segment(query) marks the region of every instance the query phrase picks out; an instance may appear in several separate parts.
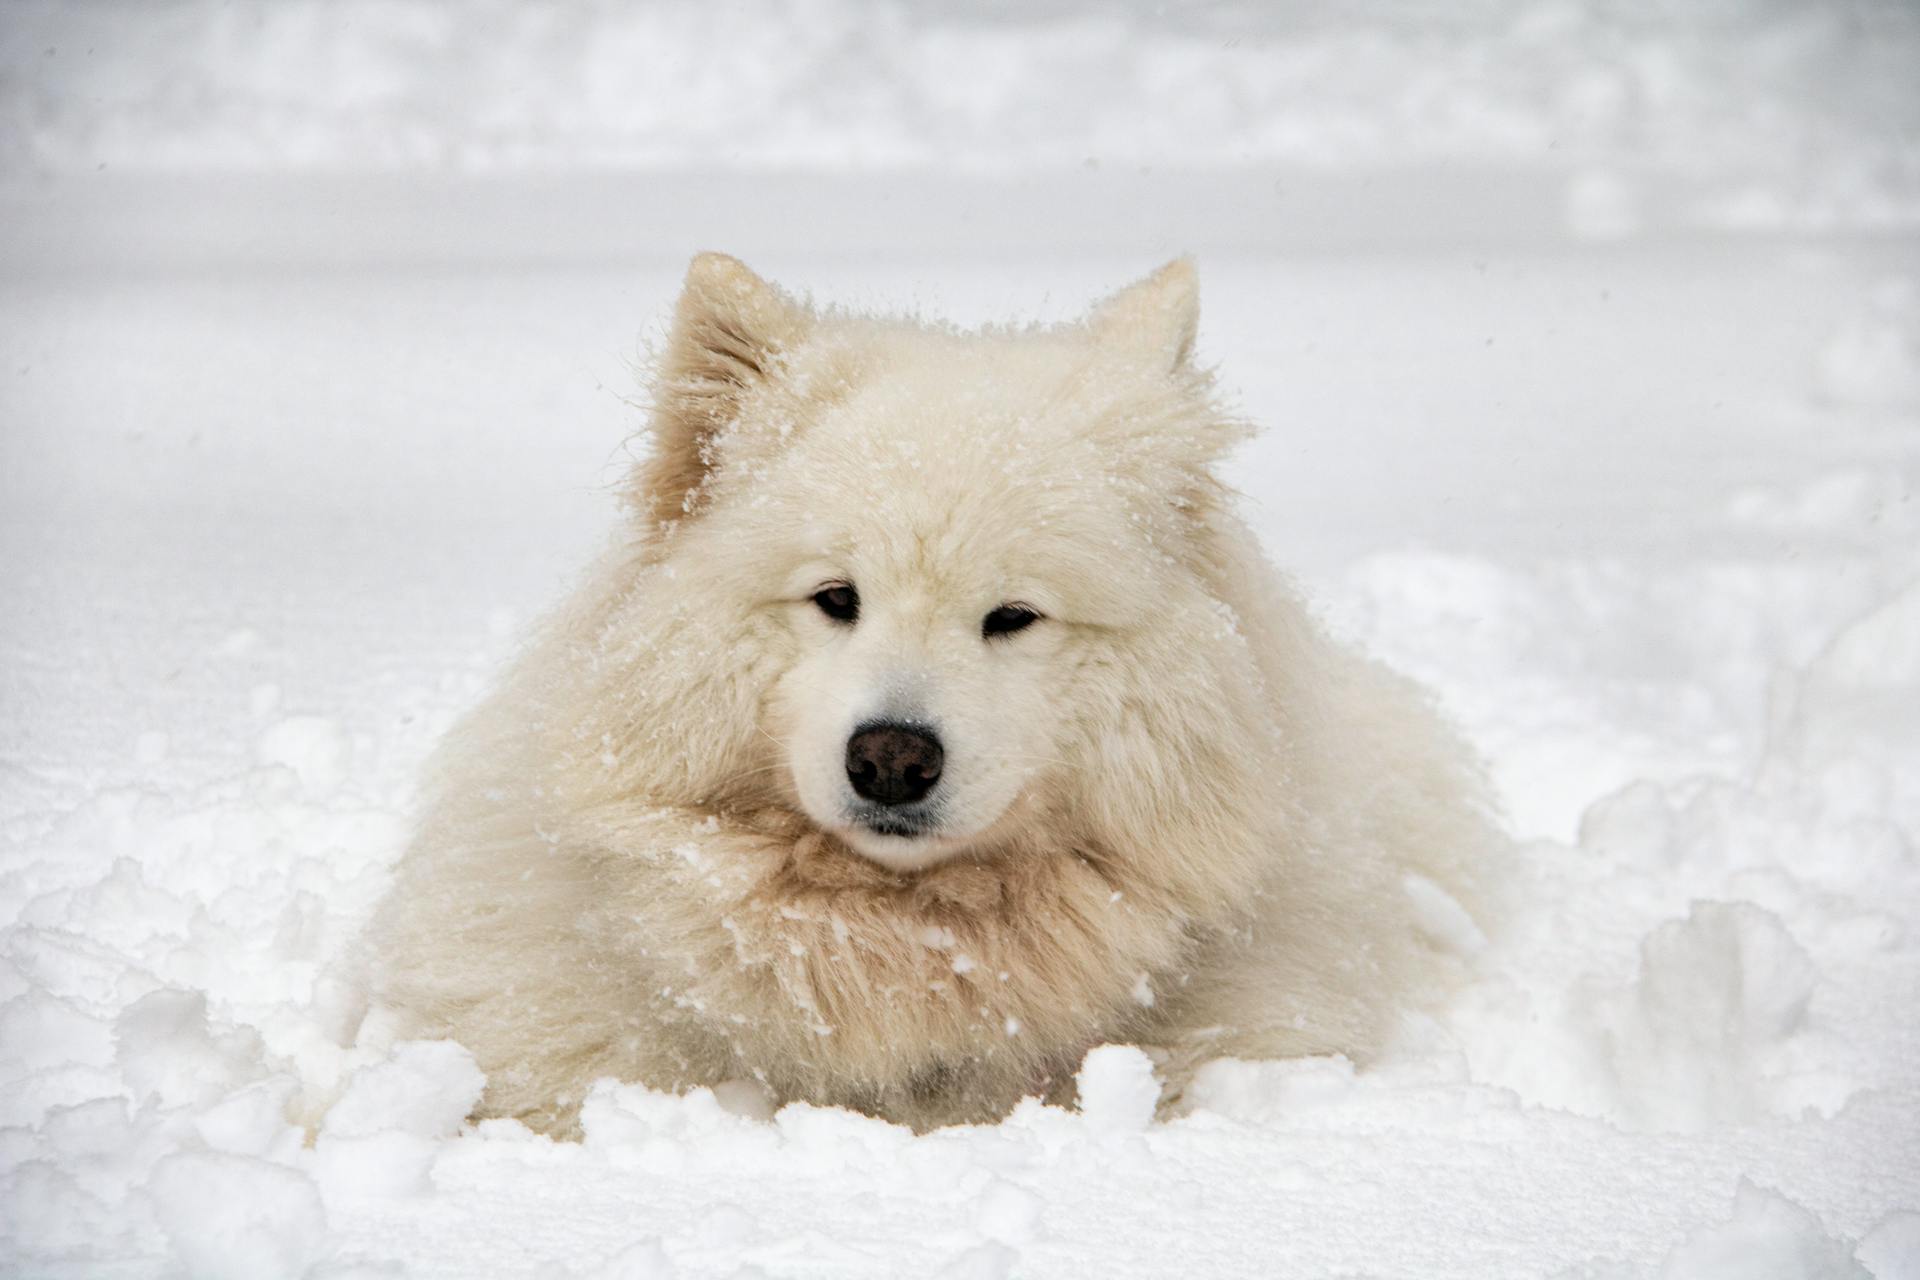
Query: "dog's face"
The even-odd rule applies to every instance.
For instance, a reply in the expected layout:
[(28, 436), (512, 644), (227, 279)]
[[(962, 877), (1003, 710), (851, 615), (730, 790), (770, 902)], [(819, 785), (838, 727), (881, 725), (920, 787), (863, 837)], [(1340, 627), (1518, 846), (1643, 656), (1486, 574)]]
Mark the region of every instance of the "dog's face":
[[(728, 260), (698, 261), (678, 318), (660, 413), (682, 413), (692, 453), (656, 457), (640, 495), (681, 543), (677, 572), (713, 575), (713, 588), (753, 615), (755, 642), (735, 659), (765, 678), (755, 739), (791, 804), (865, 856), (900, 871), (1012, 842), (1036, 809), (1072, 803), (1112, 750), (1139, 684), (1166, 675), (1165, 644), (1210, 607), (1195, 577), (1194, 511), (1207, 502), (1207, 463), (1232, 436), (1206, 403), (1205, 381), (1186, 366), (1193, 329), (1193, 276), (1179, 263), (1111, 301), (1086, 325), (1016, 334), (961, 335), (906, 325), (815, 317)], [(655, 422), (666, 450), (676, 421)]]
[(876, 861), (901, 869), (917, 867), (990, 839), (996, 825), (1008, 821), (1019, 799), (1061, 759), (1060, 736), (1074, 723), (1075, 668), (1084, 656), (1072, 636), (1076, 613), (1039, 563), (987, 530), (920, 524), (883, 498), (834, 526), (808, 530), (791, 549), (792, 568), (781, 585), (779, 613), (789, 631), (791, 660), (773, 686), (764, 723), (779, 747), (798, 802), (812, 820)]
[[(798, 802), (812, 820), (878, 862), (908, 870), (1004, 835), (1062, 769), (1072, 769), (1072, 739), (1083, 722), (1081, 669), (1097, 652), (1102, 629), (1127, 625), (1147, 606), (1150, 586), (1134, 601), (1099, 586), (1129, 535), (1123, 504), (1099, 493), (1049, 494), (1064, 468), (1093, 482), (1102, 460), (1065, 422), (1035, 422), (1043, 408), (1029, 396), (1046, 363), (969, 347), (963, 340), (919, 337), (900, 343), (843, 398), (824, 408), (763, 476), (781, 513), (767, 537), (790, 659), (767, 699), (766, 731), (780, 743)], [(1089, 545), (1107, 549), (1108, 565), (1094, 564)]]

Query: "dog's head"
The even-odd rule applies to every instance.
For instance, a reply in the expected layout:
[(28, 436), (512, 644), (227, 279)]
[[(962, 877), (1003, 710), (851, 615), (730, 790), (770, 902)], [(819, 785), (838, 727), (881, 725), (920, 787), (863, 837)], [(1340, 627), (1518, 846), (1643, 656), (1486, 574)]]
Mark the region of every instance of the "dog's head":
[(1233, 728), (1258, 690), (1220, 590), (1213, 461), (1241, 435), (1191, 361), (1198, 293), (1192, 266), (1180, 260), (1099, 305), (1084, 323), (980, 334), (816, 311), (786, 296), (731, 258), (704, 254), (692, 265), (656, 380), (653, 449), (630, 494), (666, 575), (728, 617), (702, 661), (730, 669), (720, 678), (751, 690), (755, 719), (732, 762), (868, 858), (901, 871), (1018, 842), (1024, 829), (1073, 811), (1136, 827), (1170, 805), (1205, 805), (1216, 789), (1244, 787), (1250, 753)]

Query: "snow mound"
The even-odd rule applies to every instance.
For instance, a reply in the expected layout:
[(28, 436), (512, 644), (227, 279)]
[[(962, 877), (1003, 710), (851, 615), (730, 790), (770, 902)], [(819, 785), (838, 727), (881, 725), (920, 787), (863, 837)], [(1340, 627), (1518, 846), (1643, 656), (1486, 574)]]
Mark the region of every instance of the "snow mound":
[(1920, 1212), (1897, 1212), (1887, 1216), (1863, 1238), (1855, 1255), (1877, 1280), (1909, 1280), (1920, 1275)]
[(1806, 1025), (1816, 977), (1814, 965), (1777, 916), (1745, 903), (1700, 903), (1683, 920), (1663, 924), (1641, 942), (1640, 974), (1625, 988), (1593, 999), (1592, 1024), (1599, 1029), (1606, 1068), (1629, 1120), (1661, 1128), (1693, 1129), (1768, 1113), (1778, 1097), (1794, 1097), (1780, 1076), (1779, 1059)]
[(1875, 1280), (1871, 1273), (1857, 1262), (1848, 1243), (1828, 1235), (1818, 1218), (1801, 1205), (1743, 1179), (1737, 1191), (1730, 1220), (1697, 1230), (1667, 1256), (1659, 1273), (1662, 1280)]
[(324, 1135), (343, 1138), (362, 1138), (392, 1131), (428, 1139), (447, 1138), (458, 1132), (479, 1099), (486, 1081), (468, 1052), (453, 1042), (401, 1042), (386, 1060), (362, 1066), (352, 1074), (340, 1099), (327, 1112), (321, 1129)]
[(232, 1155), (186, 1152), (165, 1157), (156, 1167), (146, 1187), (178, 1261), (190, 1274), (216, 1280), (253, 1280), (260, 1276), (300, 1276), (326, 1252), (328, 1222), (318, 1189), (308, 1176), (276, 1163)]

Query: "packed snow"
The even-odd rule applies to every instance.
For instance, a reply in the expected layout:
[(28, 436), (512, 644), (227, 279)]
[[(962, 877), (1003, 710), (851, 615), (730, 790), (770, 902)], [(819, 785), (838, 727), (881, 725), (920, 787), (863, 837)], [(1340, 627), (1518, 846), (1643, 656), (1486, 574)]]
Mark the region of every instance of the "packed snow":
[[(726, 23), (697, 6), (449, 6), (13, 5), (0, 27), (0, 743), (0, 1272), (48, 1276), (1338, 1276), (1884, 1280), (1920, 1278), (1920, 97), (1920, 19), (1904, 4), (1645, 6), (1493, 3), (1366, 28), (1334, 8), (969, 6), (932, 12), (837, 0)], [(1264, 541), (1341, 631), (1430, 685), (1486, 758), (1521, 848), (1514, 920), (1488, 937), (1435, 897), (1422, 924), (1476, 957), (1476, 977), (1445, 1010), (1409, 1021), (1384, 1061), (1216, 1062), (1183, 1117), (1158, 1123), (1149, 1061), (1128, 1045), (1089, 1053), (1074, 1113), (1029, 1103), (1000, 1125), (924, 1134), (731, 1086), (677, 1098), (603, 1081), (573, 1144), (466, 1117), (485, 1080), (458, 1044), (397, 1042), (364, 1003), (355, 942), (406, 839), (416, 768), (608, 531), (637, 416), (635, 370), (692, 250), (720, 248), (819, 300), (983, 321), (1059, 318), (1180, 250), (1200, 255), (1204, 353), (1263, 434), (1228, 466)]]

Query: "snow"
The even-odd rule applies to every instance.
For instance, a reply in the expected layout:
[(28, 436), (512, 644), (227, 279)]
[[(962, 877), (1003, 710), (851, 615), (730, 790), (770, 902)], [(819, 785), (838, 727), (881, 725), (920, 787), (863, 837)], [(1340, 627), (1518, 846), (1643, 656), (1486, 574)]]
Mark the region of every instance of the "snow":
[(1079, 1100), (1078, 1111), (1088, 1128), (1096, 1134), (1113, 1134), (1142, 1131), (1152, 1121), (1160, 1096), (1160, 1087), (1153, 1073), (1153, 1064), (1144, 1052), (1129, 1045), (1108, 1045), (1089, 1050), (1076, 1077)]
[(210, 1152), (181, 1151), (164, 1157), (155, 1167), (146, 1185), (158, 1220), (169, 1240), (176, 1260), (191, 1275), (237, 1280), (264, 1275), (301, 1275), (321, 1257), (328, 1224), (314, 1180), (302, 1172), (269, 1161)]
[[(1920, 23), (1909, 5), (1483, 3), (1365, 23), (1329, 6), (900, 6), (819, 0), (736, 22), (697, 6), (164, 5), (14, 5), (0, 28), (0, 686), (0, 1271), (40, 1275), (994, 1276), (1920, 1277), (1920, 151)], [(1029, 1105), (999, 1126), (917, 1136), (853, 1114), (770, 1103), (750, 1081), (674, 1099), (604, 1081), (572, 1145), (464, 1117), (483, 1081), (458, 1045), (397, 1041), (364, 1006), (352, 945), (403, 844), (418, 763), (604, 535), (631, 430), (635, 358), (695, 248), (723, 248), (822, 300), (981, 320), (1058, 317), (1181, 250), (1200, 256), (1204, 351), (1263, 434), (1229, 465), (1262, 538), (1343, 631), (1428, 684), (1484, 753), (1522, 846), (1514, 927), (1487, 937), (1430, 883), (1407, 883), (1425, 928), (1476, 966), (1453, 1005), (1407, 1024), (1384, 1062), (1213, 1063), (1180, 1120), (1155, 1124), (1149, 1059), (1126, 1045), (1089, 1053), (1078, 1114)]]
[(1739, 1186), (1729, 1221), (1696, 1231), (1667, 1255), (1661, 1268), (1662, 1280), (1871, 1280), (1871, 1274), (1854, 1260), (1846, 1244), (1824, 1233), (1818, 1221), (1802, 1207), (1744, 1181)]
[(46, 172), (131, 169), (503, 171), (564, 167), (922, 169), (1001, 173), (1073, 166), (1223, 168), (1276, 164), (1317, 168), (1462, 161), (1549, 166), (1563, 178), (1573, 221), (1600, 239), (1631, 233), (1654, 205), (1679, 201), (1688, 219), (1735, 227), (1905, 221), (1920, 213), (1920, 108), (1908, 82), (1920, 48), (1920, 18), (1902, 1), (1661, 5), (1657, 1), (1487, 0), (1442, 7), (1397, 0), (1358, 17), (1333, 5), (1078, 5), (1055, 0), (1016, 9), (993, 0), (922, 6), (840, 0), (716, 10), (699, 2), (453, 6), (431, 0), (354, 0), (333, 4), (195, 0), (155, 7), (20, 0), (0, 37), (8, 160)]

